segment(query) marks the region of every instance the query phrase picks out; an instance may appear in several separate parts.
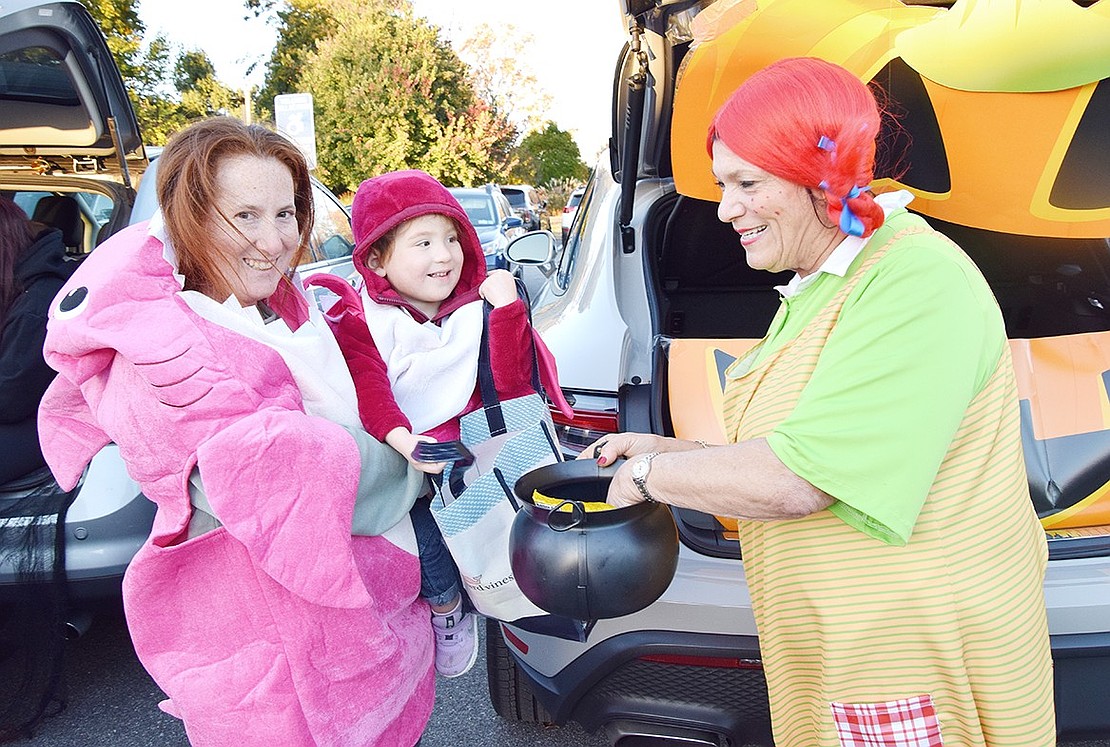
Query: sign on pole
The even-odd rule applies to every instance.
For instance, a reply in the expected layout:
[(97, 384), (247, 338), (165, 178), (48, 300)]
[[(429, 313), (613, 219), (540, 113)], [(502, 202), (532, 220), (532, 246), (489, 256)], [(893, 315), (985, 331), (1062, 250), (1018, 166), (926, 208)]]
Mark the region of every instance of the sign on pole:
[(316, 145), (312, 94), (304, 93), (281, 94), (274, 97), (275, 122), (277, 130), (296, 144), (305, 156), (310, 170), (316, 167)]

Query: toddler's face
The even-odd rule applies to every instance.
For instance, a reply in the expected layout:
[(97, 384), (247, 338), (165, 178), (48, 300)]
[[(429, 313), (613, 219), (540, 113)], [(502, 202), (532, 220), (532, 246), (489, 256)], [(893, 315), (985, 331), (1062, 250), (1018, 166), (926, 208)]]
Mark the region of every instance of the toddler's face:
[(367, 259), (368, 266), (373, 272), (386, 279), (403, 298), (430, 318), (435, 316), (441, 302), (449, 296), (458, 282), (463, 262), (462, 245), (454, 222), (444, 215), (429, 214), (410, 219), (401, 225), (394, 236), (392, 249), (384, 260), (376, 253), (372, 252)]

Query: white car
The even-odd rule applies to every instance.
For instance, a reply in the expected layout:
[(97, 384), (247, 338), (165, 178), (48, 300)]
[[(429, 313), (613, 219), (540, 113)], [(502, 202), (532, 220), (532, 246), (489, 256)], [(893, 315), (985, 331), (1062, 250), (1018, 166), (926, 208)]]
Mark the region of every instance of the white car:
[[(822, 14), (795, 0), (768, 3), (790, 36), (756, 35), (758, 15), (718, 13), (712, 4), (620, 2), (633, 38), (620, 57), (614, 100), (614, 150), (601, 156), (560, 251), (551, 241), (546, 253), (508, 248), (509, 259), (541, 267), (549, 278), (533, 299), (533, 322), (557, 360), (561, 387), (575, 410), (573, 418), (553, 415), (568, 455), (606, 433), (627, 430), (719, 441), (725, 438), (713, 405), (723, 367), (763, 334), (780, 300), (774, 287), (790, 278), (748, 268), (731, 227), (718, 221), (705, 141), (708, 119), (750, 68), (784, 55), (862, 55), (890, 95), (912, 148), (896, 172), (886, 150), (879, 168), (917, 196), (911, 206), (958, 243), (978, 263), (1000, 302), (1019, 373), (1030, 490), (1045, 529), (1050, 559), (1044, 588), (1054, 663), (1058, 732), (1062, 738), (1110, 734), (1110, 455), (1110, 420), (1107, 416), (1110, 360), (1110, 169), (1110, 139), (1105, 137), (1110, 60), (1104, 55), (1067, 89), (1048, 94), (973, 94), (932, 82), (891, 48), (897, 33), (875, 36), (874, 29), (918, 25), (944, 16), (946, 9), (854, 0), (822, 0)], [(770, 745), (769, 720), (758, 637), (735, 533), (727, 520), (687, 510), (673, 510), (682, 543), (675, 579), (657, 602), (629, 616), (598, 621), (584, 641), (535, 632), (517, 624), (491, 624), (487, 632), (489, 690), (497, 712), (508, 720), (578, 722), (588, 731), (602, 730), (614, 744)], [(959, 71), (991, 80), (1014, 72), (1009, 59), (986, 58), (983, 70)], [(705, 13), (709, 39), (693, 46), (689, 31)], [(1034, 16), (1017, 13), (1021, 26), (1039, 40)], [(1013, 107), (1009, 120), (995, 117), (1000, 100)], [(1010, 138), (1021, 145), (1022, 161), (1015, 160)]]

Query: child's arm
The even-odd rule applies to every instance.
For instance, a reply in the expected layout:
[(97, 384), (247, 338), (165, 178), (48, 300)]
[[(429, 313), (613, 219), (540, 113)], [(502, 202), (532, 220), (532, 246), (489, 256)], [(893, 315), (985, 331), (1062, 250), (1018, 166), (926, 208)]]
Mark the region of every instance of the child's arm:
[(515, 278), (506, 270), (496, 270), (491, 272), (479, 288), (479, 292), (493, 307), (489, 317), (489, 338), (491, 363), (493, 368), (495, 387), (500, 397), (507, 399), (526, 395), (534, 391), (532, 384), (532, 334), (525, 303), (518, 295)]
[(365, 321), (353, 314), (343, 313), (336, 316), (328, 316), (327, 320), (337, 340), (354, 382), (358, 403), (359, 416), (364, 429), (379, 441), (386, 442), (388, 433), (400, 427), (411, 432), (411, 424), (397, 404), (392, 392), (385, 363), (373, 340)]

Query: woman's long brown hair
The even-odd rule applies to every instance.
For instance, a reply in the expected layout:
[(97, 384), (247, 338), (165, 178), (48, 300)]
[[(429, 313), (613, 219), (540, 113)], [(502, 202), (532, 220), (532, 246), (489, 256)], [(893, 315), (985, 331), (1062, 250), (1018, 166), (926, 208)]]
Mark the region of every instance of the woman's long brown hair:
[(292, 266), (300, 264), (308, 246), (314, 219), (311, 183), (307, 163), (295, 145), (277, 133), (258, 125), (247, 125), (232, 117), (215, 117), (189, 126), (172, 137), (161, 154), (157, 178), (157, 195), (169, 238), (176, 253), (179, 271), (185, 278), (185, 288), (199, 291), (219, 301), (229, 298), (232, 291), (226, 273), (235, 272), (213, 248), (212, 225), (214, 219), (223, 220), (231, 230), (235, 230), (227, 216), (223, 216), (216, 206), (217, 170), (223, 160), (231, 157), (250, 156), (275, 159), (286, 166), (292, 174), (299, 241)]

